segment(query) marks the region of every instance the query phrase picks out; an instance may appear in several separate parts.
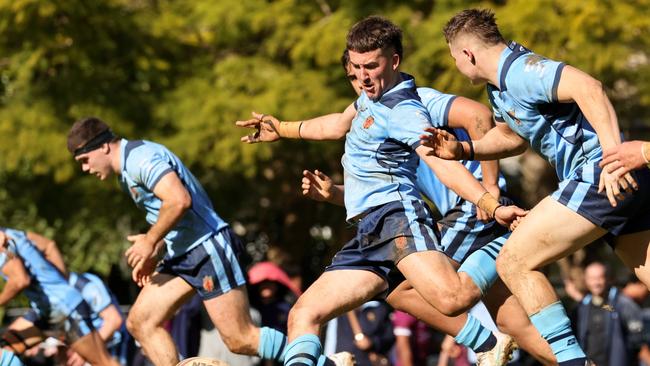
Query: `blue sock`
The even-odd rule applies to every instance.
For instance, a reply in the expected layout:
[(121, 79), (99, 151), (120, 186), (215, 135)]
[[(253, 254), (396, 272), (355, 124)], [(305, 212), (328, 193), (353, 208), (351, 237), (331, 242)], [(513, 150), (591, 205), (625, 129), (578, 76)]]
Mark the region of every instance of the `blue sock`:
[(284, 366), (317, 366), (322, 365), (325, 360), (322, 354), (322, 347), (319, 339), (316, 335), (310, 334), (306, 334), (295, 339), (286, 346), (284, 357), (285, 361)]
[(24, 364), (17, 355), (13, 352), (6, 349), (1, 349), (2, 355), (1, 353), (0, 360), (0, 366), (24, 366)]
[(476, 352), (484, 352), (493, 348), (496, 344), (496, 338), (490, 330), (486, 328), (475, 318), (470, 313), (468, 316), (467, 321), (459, 333), (454, 337), (457, 343), (464, 345)]
[(258, 348), (258, 355), (263, 359), (275, 360), (281, 362), (283, 362), (284, 349), (287, 341), (286, 336), (282, 333), (274, 329), (267, 327), (262, 327), (260, 330), (260, 336)]
[(561, 303), (559, 301), (545, 307), (539, 312), (530, 316), (530, 320), (550, 346), (557, 359), (559, 365), (583, 365), (586, 360), (586, 356), (580, 347), (574, 335), (570, 325), (570, 321)]
[(498, 238), (498, 239), (474, 252), (463, 262), (457, 272), (464, 272), (468, 274), (480, 291), (481, 295), (485, 295), (486, 291), (494, 284), (498, 276), (496, 269), (496, 258), (506, 238)]

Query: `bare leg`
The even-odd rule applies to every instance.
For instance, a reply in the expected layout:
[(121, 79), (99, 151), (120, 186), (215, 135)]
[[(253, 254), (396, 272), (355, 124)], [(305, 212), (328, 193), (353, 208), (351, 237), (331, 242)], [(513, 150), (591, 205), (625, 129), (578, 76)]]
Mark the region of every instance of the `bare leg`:
[(617, 238), (615, 245), (615, 252), (629, 269), (633, 271), (640, 280), (649, 288), (650, 288), (650, 230), (646, 231), (624, 235)]
[(194, 292), (191, 286), (180, 277), (159, 273), (153, 275), (151, 283), (144, 286), (131, 309), (127, 321), (127, 329), (141, 345), (147, 357), (157, 366), (173, 366), (179, 362), (177, 350), (169, 333), (162, 326), (163, 322), (167, 320), (177, 311), (179, 307), (191, 297)]
[(104, 342), (97, 331), (94, 331), (79, 339), (69, 346), (85, 360), (92, 365), (109, 366), (116, 366), (120, 364), (110, 356), (105, 346)]
[[(572, 253), (597, 239), (605, 234), (605, 230), (596, 226), (586, 219), (551, 198), (547, 197), (531, 210), (507, 241), (497, 258), (497, 270), (503, 281), (519, 301), (528, 315), (535, 314), (545, 307), (559, 300), (552, 285), (538, 269)], [(571, 223), (560, 227), (557, 223)]]
[(513, 337), (519, 346), (544, 365), (555, 365), (557, 361), (550, 347), (530, 321), (527, 315), (515, 297), (510, 293), (501, 280), (497, 280), (497, 282), (489, 289), (484, 300), (486, 306), (500, 331)]
[(301, 335), (308, 334), (317, 335), (322, 324), (337, 316), (361, 305), (386, 289), (387, 285), (383, 278), (372, 272), (363, 270), (336, 270), (325, 272), (316, 280), (298, 300), (290, 312), (289, 317), (288, 332), (289, 342)]
[(37, 328), (36, 328), (32, 322), (20, 317), (13, 321), (8, 328), (9, 331), (5, 331), (2, 337), (8, 344), (8, 349), (19, 355), (23, 353), (28, 349), (42, 342), (44, 337), (41, 331)]
[(248, 297), (244, 286), (241, 286), (220, 296), (204, 301), (205, 307), (211, 319), (229, 350), (235, 353), (251, 355), (257, 355), (257, 351), (260, 335), (260, 329), (255, 326), (250, 318)]

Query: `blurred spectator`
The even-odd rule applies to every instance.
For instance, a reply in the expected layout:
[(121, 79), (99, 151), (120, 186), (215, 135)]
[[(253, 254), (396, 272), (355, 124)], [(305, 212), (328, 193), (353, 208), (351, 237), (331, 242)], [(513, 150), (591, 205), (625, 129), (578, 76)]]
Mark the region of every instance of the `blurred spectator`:
[(327, 324), (324, 350), (325, 356), (340, 352), (349, 352), (355, 355), (357, 366), (386, 366), (391, 365), (388, 355), (395, 341), (390, 315), (392, 310), (384, 301), (369, 301), (358, 308), (334, 319)]
[(393, 318), (394, 333), (396, 340), (395, 346), (396, 366), (412, 366), (433, 364), (438, 363), (436, 359), (440, 349), (443, 336), (429, 327), (424, 323), (411, 315), (401, 311), (395, 311)]
[(600, 262), (593, 262), (585, 268), (584, 275), (585, 283), (588, 293), (576, 308), (575, 325), (576, 334), (578, 341), (589, 358), (598, 366), (621, 366), (638, 364), (637, 354), (642, 340), (643, 323), (641, 311), (638, 305), (618, 289), (610, 285), (607, 266)]
[(286, 334), (288, 314), (293, 304), (301, 292), (291, 281), (286, 273), (278, 266), (271, 262), (260, 262), (251, 267), (248, 272), (249, 282), (249, 295), (252, 307), (260, 312), (262, 325), (273, 328)]

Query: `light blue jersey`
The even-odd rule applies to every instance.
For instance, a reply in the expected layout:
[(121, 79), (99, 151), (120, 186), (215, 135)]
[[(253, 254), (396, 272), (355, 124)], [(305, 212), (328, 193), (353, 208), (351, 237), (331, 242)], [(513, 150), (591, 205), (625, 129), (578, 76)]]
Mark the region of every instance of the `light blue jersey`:
[(558, 103), (557, 90), (564, 63), (551, 60), (538, 55), (514, 42), (510, 42), (501, 55), (498, 68), (499, 86), (487, 84), (487, 92), (497, 121), (506, 122), (512, 130), (529, 142), (531, 148), (544, 157), (555, 169), (560, 180), (575, 179), (577, 170), (587, 163), (591, 163), (601, 159), (602, 151), (596, 134), (593, 128), (583, 115), (576, 103)]
[(154, 188), (161, 178), (167, 174), (172, 172), (176, 173), (191, 196), (192, 206), (174, 227), (167, 234), (164, 239), (167, 246), (167, 257), (176, 257), (185, 253), (197, 246), (222, 229), (229, 225), (217, 215), (208, 196), (198, 181), (183, 164), (178, 157), (162, 145), (143, 140), (130, 141), (121, 139), (121, 173), (118, 178), (122, 189), (130, 195), (135, 202), (137, 207), (146, 211), (146, 221), (153, 225), (157, 221), (162, 201), (152, 193)]
[(341, 162), (344, 168), (345, 202), (348, 221), (372, 208), (390, 202), (420, 200), (420, 195), (415, 185), (415, 173), (420, 160), (414, 150), (420, 145), (420, 136), (426, 127), (431, 127), (429, 114), (417, 94), (413, 77), (402, 73), (404, 80), (387, 92), (376, 102), (369, 99), (364, 91), (355, 103), (357, 112), (346, 138), (345, 151)]
[[(417, 171), (417, 187), (423, 194), (435, 204), (438, 210), (443, 216), (451, 209), (461, 203), (462, 199), (455, 192), (444, 185), (437, 177), (424, 161), (420, 161)], [(452, 104), (457, 96), (443, 93), (431, 88), (419, 87), (417, 92), (430, 115), (431, 121), (434, 127), (445, 129), (454, 134), (459, 141), (470, 141), (469, 136), (465, 130), (458, 128), (450, 129), (448, 122), (449, 112)], [(479, 161), (460, 161), (478, 181), (482, 181), (482, 170)], [(506, 191), (506, 185), (505, 178), (499, 173), (498, 185), (502, 191)], [(473, 206), (469, 202), (467, 206)]]
[(22, 260), (30, 278), (30, 283), (24, 292), (30, 302), (31, 306), (40, 318), (47, 319), (50, 324), (62, 323), (77, 307), (83, 300), (80, 293), (70, 286), (64, 276), (53, 264), (49, 262), (33, 243), (28, 239), (25, 232), (7, 228), (0, 228), (10, 238), (9, 245), (6, 250), (0, 253), (0, 270), (12, 256), (17, 256)]
[[(113, 295), (102, 280), (92, 273), (88, 273), (78, 274), (70, 271), (68, 280), (70, 285), (79, 291), (84, 299), (91, 309), (94, 314), (93, 323), (95, 329), (100, 329), (103, 323), (103, 319), (98, 315), (109, 306), (114, 305), (120, 311), (119, 304)], [(118, 329), (113, 335), (111, 339), (106, 342), (108, 346), (119, 343), (122, 339), (122, 335)]]

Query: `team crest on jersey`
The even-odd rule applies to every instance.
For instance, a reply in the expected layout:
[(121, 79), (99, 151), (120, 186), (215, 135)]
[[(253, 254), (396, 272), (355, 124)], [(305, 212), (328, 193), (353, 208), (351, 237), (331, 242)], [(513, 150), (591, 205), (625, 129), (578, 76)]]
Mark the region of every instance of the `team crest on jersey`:
[(362, 125), (364, 129), (369, 129), (367, 128), (371, 127), (374, 122), (374, 117), (370, 116), (368, 116)]
[(212, 292), (214, 289), (214, 284), (212, 276), (206, 275), (203, 279), (203, 287), (206, 292)]

